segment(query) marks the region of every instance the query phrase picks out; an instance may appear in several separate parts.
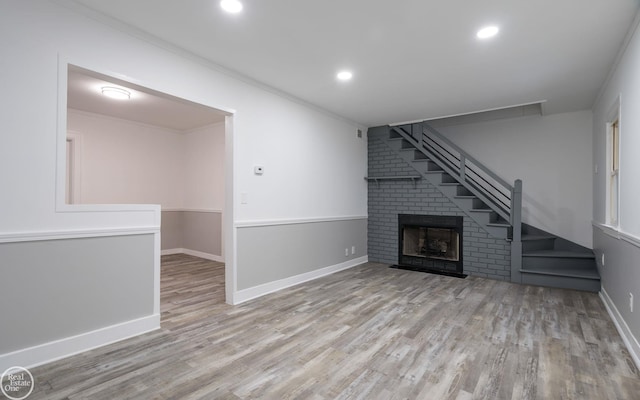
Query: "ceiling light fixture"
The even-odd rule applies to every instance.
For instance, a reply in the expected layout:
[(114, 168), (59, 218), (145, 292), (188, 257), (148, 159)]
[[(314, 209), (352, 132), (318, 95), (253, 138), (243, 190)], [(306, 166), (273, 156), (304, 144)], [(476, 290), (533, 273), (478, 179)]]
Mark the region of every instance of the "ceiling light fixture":
[(122, 88), (105, 86), (101, 88), (101, 90), (102, 94), (106, 96), (114, 99), (123, 100), (129, 100), (131, 96), (130, 92)]
[(499, 28), (496, 26), (488, 26), (479, 30), (476, 35), (478, 39), (486, 39), (490, 38), (494, 36), (499, 32)]
[(351, 80), (353, 76), (352, 72), (345, 70), (344, 71), (340, 71), (336, 76), (338, 80), (345, 81)]
[(238, 13), (242, 11), (243, 7), (242, 3), (240, 1), (236, 0), (223, 0), (219, 3), (222, 8), (222, 9), (230, 13)]

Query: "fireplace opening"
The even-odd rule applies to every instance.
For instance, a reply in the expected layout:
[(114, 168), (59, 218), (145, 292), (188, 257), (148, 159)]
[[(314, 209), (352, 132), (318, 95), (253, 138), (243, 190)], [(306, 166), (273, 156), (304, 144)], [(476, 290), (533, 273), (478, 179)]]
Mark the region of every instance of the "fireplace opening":
[(436, 228), (413, 226), (405, 226), (403, 232), (403, 254), (409, 256), (430, 258), (453, 261), (455, 262), (459, 261), (459, 235), (454, 229), (446, 228)]
[(463, 273), (462, 247), (463, 217), (457, 216), (425, 215), (399, 214), (398, 219), (399, 246), (398, 257), (398, 268), (402, 268), (427, 272), (433, 272), (456, 276), (465, 277)]

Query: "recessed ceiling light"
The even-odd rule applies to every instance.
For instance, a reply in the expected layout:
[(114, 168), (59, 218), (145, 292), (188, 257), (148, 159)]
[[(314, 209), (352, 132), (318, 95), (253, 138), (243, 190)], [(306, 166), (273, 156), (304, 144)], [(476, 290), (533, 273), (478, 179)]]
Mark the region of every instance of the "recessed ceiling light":
[(132, 94), (128, 91), (124, 89), (116, 87), (110, 87), (106, 86), (101, 88), (101, 90), (102, 94), (108, 97), (120, 100), (129, 100), (131, 95)]
[(499, 32), (499, 28), (496, 26), (488, 26), (479, 30), (476, 35), (479, 39), (485, 39), (490, 38), (494, 36)]
[(240, 1), (236, 0), (223, 0), (219, 3), (222, 8), (222, 9), (230, 13), (238, 13), (242, 11), (243, 7), (242, 3)]
[(336, 75), (337, 79), (341, 80), (342, 81), (347, 81), (351, 79), (352, 79), (353, 75), (352, 72), (346, 70), (342, 70), (344, 71), (341, 71)]

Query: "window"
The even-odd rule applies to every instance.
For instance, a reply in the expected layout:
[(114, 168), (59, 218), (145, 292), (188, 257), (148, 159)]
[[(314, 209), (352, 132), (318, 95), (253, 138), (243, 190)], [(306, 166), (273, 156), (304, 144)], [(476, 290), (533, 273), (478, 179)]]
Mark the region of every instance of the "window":
[(619, 119), (615, 118), (612, 122), (608, 124), (607, 151), (607, 164), (608, 168), (607, 183), (608, 192), (607, 205), (607, 221), (609, 225), (618, 226), (619, 214), (619, 210), (618, 206), (619, 200), (619, 156), (620, 128)]

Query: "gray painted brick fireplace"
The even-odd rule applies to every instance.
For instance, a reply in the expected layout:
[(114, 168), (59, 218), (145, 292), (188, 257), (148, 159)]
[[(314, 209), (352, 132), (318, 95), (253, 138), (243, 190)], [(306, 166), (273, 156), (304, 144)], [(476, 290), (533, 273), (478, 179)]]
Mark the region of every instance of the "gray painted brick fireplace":
[[(370, 261), (392, 264), (398, 263), (398, 214), (440, 215), (463, 216), (463, 268), (465, 274), (510, 281), (510, 242), (492, 237), (435, 187), (425, 179), (417, 180), (391, 180), (369, 181), (368, 188), (368, 253)], [(368, 176), (412, 176), (417, 175), (416, 171), (405, 161), (389, 148), (385, 142), (373, 136), (368, 138)]]

